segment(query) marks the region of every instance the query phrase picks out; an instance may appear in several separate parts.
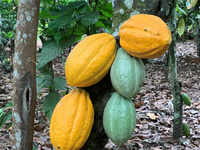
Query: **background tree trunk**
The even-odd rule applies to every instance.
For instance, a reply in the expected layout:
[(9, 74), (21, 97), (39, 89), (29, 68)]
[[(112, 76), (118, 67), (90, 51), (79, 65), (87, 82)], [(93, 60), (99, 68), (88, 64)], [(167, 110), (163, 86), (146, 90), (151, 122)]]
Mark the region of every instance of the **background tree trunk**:
[(33, 129), (34, 115), (36, 96), (36, 46), (37, 34), (38, 20), (39, 8), (40, 0), (34, 0), (31, 1), (27, 0), (19, 0), (16, 28), (15, 49), (14, 57), (13, 61), (14, 65), (13, 77), (14, 81), (14, 94), (13, 98), (14, 102), (14, 110), (13, 114), (14, 126), (14, 137), (13, 150), (32, 150)]
[(197, 55), (200, 59), (200, 19), (198, 19), (197, 27), (197, 31), (195, 39), (197, 44)]
[(177, 75), (177, 71), (176, 54), (175, 44), (176, 42), (176, 31), (175, 33), (176, 27), (176, 0), (173, 0), (173, 6), (171, 14), (170, 23), (172, 34), (172, 39), (173, 39), (169, 49), (169, 66), (170, 80), (171, 88), (173, 96), (174, 115), (173, 126), (173, 138), (177, 140), (182, 136), (182, 123), (183, 103), (180, 96), (181, 90), (181, 84), (178, 80)]
[[(1, 33), (2, 23), (1, 12), (0, 15), (0, 41), (2, 37)], [(1, 43), (0, 44), (0, 52), (2, 52), (3, 47)]]

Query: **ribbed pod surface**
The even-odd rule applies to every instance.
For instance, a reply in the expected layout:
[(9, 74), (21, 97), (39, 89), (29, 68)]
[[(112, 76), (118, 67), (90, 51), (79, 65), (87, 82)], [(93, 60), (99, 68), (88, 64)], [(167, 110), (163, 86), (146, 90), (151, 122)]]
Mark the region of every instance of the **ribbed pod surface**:
[(103, 119), (103, 123), (104, 129), (107, 135), (115, 144), (120, 145), (126, 142), (131, 136), (135, 128), (136, 120), (136, 111), (134, 105), (131, 100), (125, 98), (121, 96), (116, 92), (114, 92), (111, 97), (108, 101), (104, 110)]
[(126, 51), (121, 48), (120, 47), (117, 51), (117, 54), (115, 59), (111, 67), (110, 75), (111, 79), (112, 85), (116, 91), (125, 97), (130, 98), (136, 95), (140, 88), (144, 80), (145, 76), (145, 68), (143, 63), (141, 59), (135, 58), (130, 56)]
[(131, 55), (140, 58), (155, 58), (159, 57), (164, 54), (164, 53), (168, 48), (172, 40), (171, 33), (166, 23), (160, 18), (156, 16), (147, 14), (138, 14), (131, 17), (131, 18), (124, 22), (120, 28), (119, 34), (120, 38), (120, 45)]
[(68, 85), (72, 86), (81, 87), (85, 87), (90, 86), (100, 81), (106, 74), (110, 68), (111, 65), (115, 57), (116, 49), (115, 51), (116, 43), (116, 42), (114, 38), (111, 34), (105, 33), (100, 33), (98, 34), (94, 34), (87, 37), (81, 41), (73, 48), (68, 57), (66, 61), (65, 68), (65, 72), (67, 83)]
[(89, 135), (91, 131), (94, 119), (94, 113), (93, 106), (90, 99), (89, 95), (85, 90), (79, 89), (74, 89), (68, 94), (63, 97), (56, 106), (53, 112), (52, 117), (50, 123), (50, 138), (53, 145), (56, 149), (57, 150), (79, 150), (84, 144), (88, 138)]

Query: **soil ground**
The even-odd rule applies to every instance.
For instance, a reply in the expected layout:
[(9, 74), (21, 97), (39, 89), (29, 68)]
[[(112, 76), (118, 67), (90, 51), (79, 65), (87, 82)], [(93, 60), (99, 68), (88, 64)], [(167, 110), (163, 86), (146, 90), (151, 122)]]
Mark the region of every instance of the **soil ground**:
[[(136, 106), (136, 128), (131, 139), (123, 146), (119, 149), (122, 150), (126, 149), (129, 150), (200, 150), (200, 75), (200, 59), (197, 58), (196, 53), (196, 44), (192, 41), (188, 41), (177, 44), (177, 64), (178, 78), (182, 83), (182, 91), (187, 93), (191, 98), (192, 102), (192, 106), (184, 106), (183, 115), (184, 122), (188, 124), (190, 128), (190, 136), (188, 137), (183, 136), (179, 142), (174, 141), (172, 138), (173, 132), (173, 114), (172, 95), (170, 89), (170, 85), (168, 80), (166, 80), (166, 68), (161, 58), (153, 61), (152, 63), (145, 64), (146, 70), (146, 79), (140, 91), (137, 95), (134, 101)], [(36, 115), (34, 137), (34, 144), (37, 148), (37, 150), (52, 150), (52, 146), (50, 142), (48, 134), (49, 126), (49, 122), (45, 119), (40, 107), (38, 105)], [(0, 108), (4, 106), (8, 102), (12, 100), (12, 79), (11, 73), (6, 73), (0, 65)], [(4, 128), (0, 129), (0, 150), (11, 150), (11, 137), (12, 127), (7, 129), (5, 125)], [(54, 65), (56, 73), (63, 76), (64, 75), (63, 71), (64, 65), (58, 61)], [(114, 149), (117, 147), (110, 140), (105, 146), (106, 149)]]

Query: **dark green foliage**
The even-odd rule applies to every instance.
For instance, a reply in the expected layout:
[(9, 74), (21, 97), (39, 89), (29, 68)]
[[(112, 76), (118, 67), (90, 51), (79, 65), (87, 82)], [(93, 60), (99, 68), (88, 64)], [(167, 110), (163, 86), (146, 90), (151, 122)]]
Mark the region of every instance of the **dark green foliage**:
[(53, 77), (48, 73), (41, 73), (37, 78), (36, 83), (37, 81), (37, 91), (38, 95), (40, 91), (42, 88), (50, 88), (52, 84)]
[(199, 12), (200, 7), (199, 0), (196, 5), (190, 4), (189, 1), (183, 0), (177, 0), (176, 10), (177, 14), (176, 19), (178, 23), (179, 21), (177, 28), (178, 37), (182, 39), (194, 39), (195, 36), (197, 32), (196, 33), (198, 26), (198, 21), (200, 18), (200, 10)]
[(11, 1), (12, 0), (0, 0), (0, 62), (3, 66), (6, 71), (10, 71), (11, 69), (11, 61), (10, 57), (5, 50), (9, 45), (8, 43), (12, 41), (13, 42), (15, 34), (16, 15), (16, 5), (15, 0)]
[(65, 80), (65, 79), (61, 77), (55, 77), (53, 81), (53, 83), (55, 90), (65, 90), (66, 88), (66, 84), (62, 84), (67, 82)]
[(12, 124), (12, 109), (13, 103), (12, 102), (8, 102), (7, 105), (3, 106), (5, 107), (0, 108), (0, 128), (1, 128), (6, 124), (7, 125), (6, 128), (9, 128)]
[[(90, 4), (84, 1), (76, 1), (63, 4), (64, 3), (56, 3), (55, 5), (45, 6), (41, 8), (40, 17), (40, 29), (41, 33), (40, 34), (44, 37), (45, 35), (48, 39), (52, 39), (55, 40), (57, 44), (58, 44), (62, 47), (68, 47), (76, 42), (82, 38), (80, 37), (84, 34), (90, 34), (98, 32), (100, 32), (101, 27), (109, 29), (111, 27), (112, 7), (111, 3), (108, 2), (104, 0), (100, 0), (99, 3), (94, 3)], [(66, 42), (68, 44), (65, 46)]]
[(45, 114), (50, 121), (51, 117), (51, 116), (53, 112), (54, 108), (60, 99), (60, 95), (55, 91), (53, 91), (50, 93), (44, 98), (43, 109), (45, 113)]
[(45, 65), (54, 59), (62, 53), (64, 51), (53, 41), (49, 41), (45, 43), (41, 53), (40, 54), (38, 58), (38, 62), (37, 67), (40, 68), (44, 67)]
[(16, 17), (16, 5), (15, 1), (7, 0), (1, 0), (0, 3), (0, 32), (1, 30), (0, 35), (0, 43), (5, 45), (9, 40), (10, 39), (14, 38), (15, 33), (14, 29), (15, 31)]

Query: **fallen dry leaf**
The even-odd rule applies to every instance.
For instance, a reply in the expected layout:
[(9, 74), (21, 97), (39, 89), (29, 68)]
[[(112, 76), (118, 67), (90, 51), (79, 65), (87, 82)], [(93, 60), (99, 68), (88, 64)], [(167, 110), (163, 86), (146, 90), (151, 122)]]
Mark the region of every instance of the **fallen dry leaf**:
[(157, 116), (153, 113), (147, 113), (147, 115), (151, 120), (155, 120), (159, 117)]

